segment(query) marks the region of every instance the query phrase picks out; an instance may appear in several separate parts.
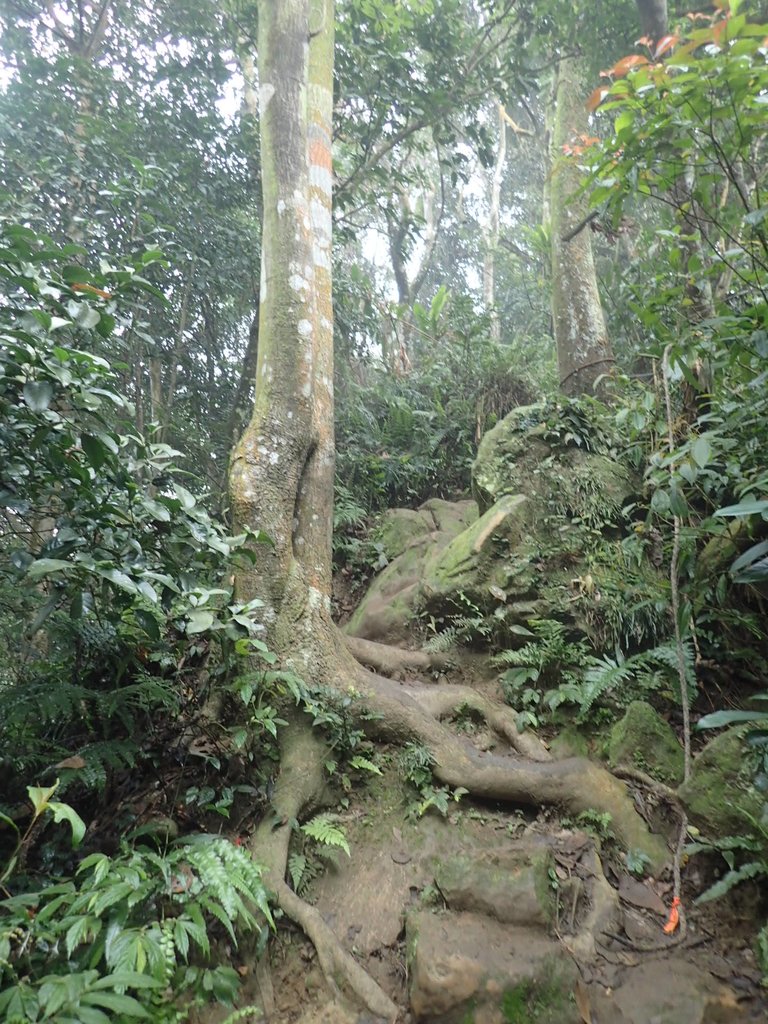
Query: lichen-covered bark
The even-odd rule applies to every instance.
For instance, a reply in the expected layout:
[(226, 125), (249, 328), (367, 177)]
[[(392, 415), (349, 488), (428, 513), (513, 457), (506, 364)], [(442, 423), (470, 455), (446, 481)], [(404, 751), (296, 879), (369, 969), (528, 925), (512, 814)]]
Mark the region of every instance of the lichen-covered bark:
[(637, 7), (640, 17), (642, 33), (657, 43), (666, 33), (668, 23), (667, 0), (636, 0)]
[(551, 174), (552, 310), (561, 390), (569, 396), (595, 392), (599, 379), (612, 371), (614, 361), (599, 296), (589, 226), (584, 227), (569, 238), (588, 213), (587, 200), (579, 195), (581, 173), (574, 160), (563, 158), (563, 147), (589, 131), (585, 97), (588, 93), (578, 57), (560, 60), (555, 89), (555, 112), (553, 136), (553, 166)]
[(263, 229), (259, 342), (254, 413), (233, 453), (230, 472), (230, 493), (235, 524), (266, 530), (274, 546), (260, 551), (257, 566), (238, 578), (239, 597), (264, 600), (264, 621), (274, 650), (301, 649), (302, 638), (310, 645), (323, 619), (330, 623), (331, 542), (334, 459), (333, 430), (333, 334), (331, 288), (331, 136), (333, 41), (333, 0), (262, 0), (259, 6), (259, 61)]
[(501, 325), (498, 312), (495, 307), (495, 287), (496, 251), (499, 239), (500, 196), (506, 157), (506, 124), (503, 105), (498, 104), (498, 131), (496, 157), (490, 182), (489, 211), (488, 222), (484, 230), (484, 238), (485, 250), (483, 268), (483, 300), (490, 317), (490, 332), (492, 340), (499, 344), (501, 338)]

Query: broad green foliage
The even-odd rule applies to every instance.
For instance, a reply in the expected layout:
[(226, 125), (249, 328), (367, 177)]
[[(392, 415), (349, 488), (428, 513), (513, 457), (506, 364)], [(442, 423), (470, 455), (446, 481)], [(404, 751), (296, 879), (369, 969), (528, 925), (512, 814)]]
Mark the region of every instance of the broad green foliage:
[(149, 277), (166, 282), (167, 303), (131, 301), (134, 328), (93, 351), (126, 364), (123, 391), (133, 400), (138, 430), (154, 422), (162, 437), (187, 454), (218, 483), (238, 420), (232, 410), (258, 273), (258, 187), (251, 158), (252, 134), (221, 95), (232, 81), (231, 46), (241, 30), (229, 14), (236, 4), (134, 0), (88, 6), (68, 0), (53, 7), (36, 1), (5, 6), (0, 13), (4, 73), (0, 89), (0, 212), (63, 243), (80, 241), (94, 258), (114, 252), (137, 254), (160, 247), (174, 259), (170, 269), (150, 268)]
[(348, 512), (346, 525), (356, 525), (360, 517), (350, 509), (361, 509), (370, 514), (388, 507), (415, 506), (432, 496), (452, 497), (468, 490), (470, 469), (480, 436), (515, 405), (527, 402), (534, 385), (529, 374), (515, 370), (514, 349), (493, 344), (487, 336), (487, 323), (473, 313), (467, 300), (451, 297), (443, 289), (428, 309), (417, 305), (415, 312), (421, 333), (415, 366), (409, 374), (397, 375), (384, 366), (369, 365), (364, 371), (363, 384), (349, 377), (341, 382), (337, 427), (337, 489)]
[(257, 931), (263, 943), (273, 922), (260, 870), (248, 853), (220, 837), (192, 836), (161, 854), (145, 847), (127, 848), (113, 858), (96, 852), (81, 861), (74, 878), (6, 898), (0, 904), (0, 1019), (7, 1022), (49, 1020), (58, 1024), (104, 1024), (113, 1019), (144, 1019), (164, 1024), (185, 1019), (190, 1007), (213, 999), (230, 1003), (238, 989), (238, 975), (232, 967), (210, 966), (212, 939), (222, 928), (236, 947), (236, 932)]
[(21, 779), (76, 753), (83, 759), (81, 780), (92, 785), (105, 782), (105, 769), (134, 763), (137, 747), (130, 737), (150, 710), (178, 706), (179, 692), (173, 688), (174, 664), (184, 646), (198, 633), (217, 634), (229, 651), (256, 630), (255, 608), (234, 605), (228, 585), (220, 586), (225, 564), (245, 540), (229, 538), (186, 485), (190, 479), (175, 466), (176, 453), (166, 445), (154, 445), (126, 427), (131, 411), (107, 362), (91, 353), (95, 345), (120, 337), (128, 326), (122, 316), (122, 303), (136, 291), (151, 289), (142, 273), (160, 257), (155, 252), (96, 273), (71, 260), (83, 254), (78, 247), (60, 248), (26, 228), (5, 227), (0, 248), (0, 285), (5, 298), (0, 320), (0, 514), (3, 521), (0, 574), (3, 596), (2, 737), (4, 752)]

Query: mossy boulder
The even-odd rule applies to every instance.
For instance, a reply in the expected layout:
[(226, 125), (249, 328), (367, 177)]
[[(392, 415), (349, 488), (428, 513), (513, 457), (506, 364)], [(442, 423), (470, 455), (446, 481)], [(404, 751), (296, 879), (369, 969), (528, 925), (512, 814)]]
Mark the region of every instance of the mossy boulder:
[(391, 509), (383, 518), (380, 534), (384, 552), (391, 560), (384, 570), (375, 577), (354, 614), (344, 628), (350, 635), (385, 643), (405, 643), (409, 638), (414, 611), (419, 604), (426, 560), (436, 557), (476, 516), (475, 502), (468, 500), (453, 503), (433, 498), (417, 510)]
[(473, 1020), (535, 1021), (539, 1024), (576, 1024), (581, 1018), (571, 996), (578, 974), (574, 962), (563, 953), (558, 943), (540, 931), (502, 923), (484, 915), (467, 912), (434, 912), (415, 909), (406, 916), (406, 930), (410, 1007), (415, 1021), (438, 1024), (464, 1024)]
[(596, 529), (612, 523), (631, 496), (639, 490), (639, 485), (627, 468), (617, 461), (579, 445), (551, 438), (548, 426), (543, 421), (545, 406), (538, 404), (515, 409), (483, 437), (472, 470), (472, 492), (482, 515), (504, 495), (521, 494), (528, 498), (531, 523), (541, 525), (547, 518), (562, 517), (579, 520)]
[(753, 819), (760, 820), (764, 810), (764, 798), (753, 788), (746, 758), (743, 728), (735, 728), (722, 733), (710, 741), (693, 760), (690, 777), (677, 791), (691, 820), (710, 838), (742, 834), (754, 829)]
[(445, 610), (466, 611), (470, 605), (485, 610), (501, 601), (507, 602), (511, 597), (524, 602), (523, 619), (535, 615), (539, 610), (536, 601), (536, 577), (532, 567), (526, 528), (526, 498), (521, 495), (506, 495), (474, 523), (457, 536), (443, 550), (433, 552), (425, 565), (421, 590), (425, 605), (432, 613)]
[(384, 512), (373, 538), (387, 559), (391, 561), (403, 553), (416, 539), (421, 538), (430, 533), (432, 528), (425, 517), (417, 510), (396, 508)]
[(555, 736), (550, 745), (550, 752), (555, 760), (560, 760), (572, 757), (587, 757), (589, 753), (589, 744), (585, 736), (576, 728), (572, 726), (567, 726)]
[(458, 534), (477, 518), (477, 506), (473, 500), (466, 500), (451, 502), (441, 499), (430, 499), (417, 509), (390, 509), (383, 513), (373, 539), (380, 545), (382, 551), (390, 561), (402, 554), (414, 541), (436, 532), (451, 537)]
[(554, 921), (556, 912), (556, 895), (551, 884), (554, 860), (551, 850), (543, 848), (529, 850), (487, 850), (470, 854), (455, 854), (439, 860), (435, 870), (435, 880), (449, 908), (453, 910), (481, 912), (501, 922), (542, 928), (546, 928)]
[(624, 765), (641, 769), (667, 785), (676, 785), (682, 781), (684, 772), (684, 755), (683, 750), (672, 728), (647, 702), (638, 700), (631, 703), (622, 718), (612, 728), (607, 747), (608, 758), (612, 765)]

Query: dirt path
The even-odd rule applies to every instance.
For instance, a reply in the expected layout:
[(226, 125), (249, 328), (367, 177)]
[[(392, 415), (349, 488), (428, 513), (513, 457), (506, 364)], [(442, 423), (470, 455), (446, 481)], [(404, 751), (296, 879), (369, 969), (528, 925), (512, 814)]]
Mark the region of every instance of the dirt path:
[[(533, 813), (462, 797), (444, 817), (432, 810), (418, 817), (419, 794), (402, 780), (401, 753), (394, 748), (382, 751), (383, 774), (354, 796), (338, 818), (350, 842), (351, 858), (342, 853), (301, 893), (355, 958), (401, 1010), (398, 1021), (450, 1024), (723, 1024), (768, 1020), (768, 1009), (738, 905), (689, 912), (684, 942), (663, 933), (672, 888), (668, 875), (642, 880), (630, 874), (618, 846), (608, 837), (596, 838), (594, 821), (568, 819), (551, 809)], [(312, 946), (298, 929), (282, 928), (265, 964), (238, 964), (247, 979), (243, 999), (269, 1007), (268, 1016), (244, 1018), (286, 1024), (370, 1024), (383, 1020), (347, 1004), (341, 992), (330, 992)], [(482, 751), (516, 757), (487, 729), (459, 716), (453, 727)], [(480, 679), (475, 668), (442, 675), (439, 687), (467, 686), (468, 675)], [(488, 681), (477, 686), (487, 697)]]

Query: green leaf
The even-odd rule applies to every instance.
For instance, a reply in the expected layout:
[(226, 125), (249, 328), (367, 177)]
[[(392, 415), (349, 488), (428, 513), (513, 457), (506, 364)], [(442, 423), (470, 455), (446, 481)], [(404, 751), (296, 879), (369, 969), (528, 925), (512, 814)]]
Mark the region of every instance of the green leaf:
[(749, 500), (717, 510), (714, 515), (722, 517), (736, 517), (757, 514), (762, 514), (768, 512), (768, 500)]
[(722, 710), (703, 716), (698, 722), (696, 728), (701, 729), (720, 728), (724, 726), (739, 723), (768, 721), (768, 712), (729, 710)]
[(319, 814), (301, 827), (301, 831), (322, 845), (340, 847), (351, 857), (351, 852), (345, 835), (342, 829), (335, 824), (328, 814)]
[(23, 393), (25, 401), (29, 409), (34, 412), (43, 412), (49, 408), (53, 397), (53, 387), (48, 381), (27, 381), (23, 389)]
[(694, 460), (699, 467), (703, 468), (707, 466), (711, 458), (711, 447), (709, 441), (703, 436), (699, 436), (693, 444), (691, 449), (691, 453)]
[(54, 822), (68, 821), (71, 826), (72, 832), (73, 848), (79, 846), (83, 839), (86, 831), (86, 826), (82, 819), (72, 807), (65, 803), (50, 801), (47, 808), (53, 813)]
[(121, 571), (115, 568), (104, 569), (100, 567), (95, 570), (98, 575), (112, 583), (119, 588), (131, 594), (135, 595), (138, 591), (137, 585), (131, 578)]
[(42, 576), (64, 570), (70, 570), (74, 568), (73, 563), (66, 560), (50, 558), (42, 558), (34, 561), (29, 567), (27, 573), (32, 579), (36, 579)]
[(58, 778), (51, 787), (35, 787), (31, 786), (27, 787), (27, 792), (34, 809), (35, 815), (38, 816), (45, 811), (51, 798), (60, 784)]
[(99, 322), (101, 318), (101, 314), (95, 309), (88, 305), (84, 304), (79, 307), (76, 319), (79, 326), (84, 329), (90, 329), (96, 326)]
[(84, 434), (81, 438), (81, 446), (87, 457), (92, 467), (96, 470), (100, 469), (107, 457), (107, 452), (103, 443), (91, 434)]
[(367, 771), (374, 774), (381, 775), (382, 773), (378, 766), (369, 759), (359, 755), (357, 755), (350, 760), (350, 767)]
[(205, 610), (196, 610), (188, 614), (188, 621), (185, 627), (187, 634), (195, 634), (208, 631), (214, 624), (215, 618), (212, 612)]
[(143, 1019), (149, 1018), (149, 1012), (133, 997), (123, 994), (90, 991), (82, 994), (81, 1001), (87, 1005), (94, 1005), (112, 1011), (117, 1014)]
[(160, 630), (157, 620), (154, 615), (144, 609), (136, 608), (134, 614), (137, 622), (140, 627), (152, 640), (160, 640)]

